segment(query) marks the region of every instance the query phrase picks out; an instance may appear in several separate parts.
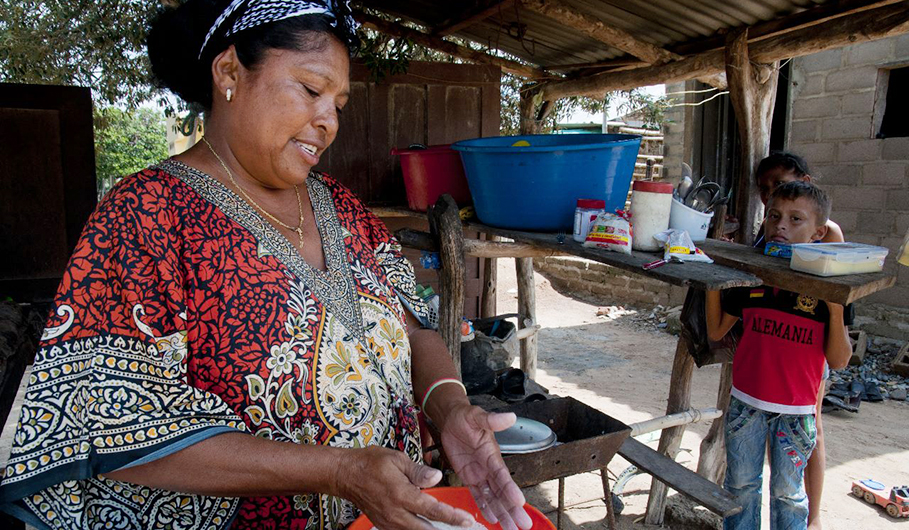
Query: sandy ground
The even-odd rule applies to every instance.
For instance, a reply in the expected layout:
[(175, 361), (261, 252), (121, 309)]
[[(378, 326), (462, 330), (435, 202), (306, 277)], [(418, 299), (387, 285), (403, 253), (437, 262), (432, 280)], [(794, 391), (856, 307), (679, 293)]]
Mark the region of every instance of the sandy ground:
[[(543, 327), (539, 335), (538, 382), (555, 394), (574, 397), (626, 423), (632, 423), (664, 415), (676, 338), (633, 322), (634, 311), (617, 311), (609, 317), (597, 317), (597, 309), (610, 304), (591, 305), (557, 292), (543, 276), (536, 274), (536, 295), (538, 318)], [(871, 477), (888, 485), (909, 483), (909, 403), (887, 401), (882, 403), (863, 403), (859, 414), (838, 413), (824, 414), (828, 459), (825, 492), (822, 509), (824, 528), (830, 530), (856, 530), (894, 528), (909, 530), (909, 519), (894, 521), (880, 510), (852, 497), (849, 492), (852, 480)], [(584, 474), (566, 479), (566, 504), (572, 506), (563, 516), (563, 528), (605, 529), (605, 505), (597, 497), (603, 493), (599, 474)], [(648, 528), (639, 521), (643, 519), (650, 482), (649, 476), (643, 474), (631, 480), (625, 488), (625, 507), (618, 519), (622, 530)], [(719, 372), (717, 365), (695, 370), (692, 388), (692, 405), (697, 408), (715, 406)], [(498, 313), (514, 312), (517, 304), (513, 260), (499, 260)], [(709, 423), (690, 425), (683, 438), (682, 449), (677, 460), (692, 469), (696, 467), (698, 446), (709, 427)], [(553, 511), (557, 502), (557, 483), (553, 481), (526, 490), (528, 502), (545, 512)], [(0, 439), (0, 458), (6, 462), (13, 426), (18, 417), (18, 402)], [(609, 465), (610, 472), (615, 476), (628, 467), (629, 463), (617, 455)], [(666, 526), (681, 530), (689, 530), (692, 526), (676, 524)], [(763, 529), (769, 529), (766, 502)]]
[[(585, 303), (556, 291), (542, 275), (535, 274), (537, 318), (543, 328), (539, 335), (538, 382), (555, 394), (572, 396), (628, 424), (665, 414), (676, 337), (632, 322), (633, 313), (619, 311), (609, 317), (597, 317), (597, 309), (616, 302), (605, 301), (599, 306)], [(830, 530), (857, 530), (885, 528), (909, 528), (909, 519), (891, 520), (881, 509), (870, 506), (852, 496), (850, 490), (852, 480), (871, 477), (888, 485), (909, 484), (909, 403), (886, 401), (882, 403), (863, 403), (857, 416), (843, 412), (825, 414), (823, 419), (827, 440), (827, 469), (822, 510), (824, 528)], [(566, 482), (566, 505), (579, 504), (563, 514), (563, 528), (605, 529), (605, 504), (595, 497), (603, 493), (598, 474), (586, 474), (568, 478)], [(642, 522), (650, 483), (649, 475), (635, 477), (625, 488), (625, 507), (619, 518), (620, 529), (647, 528)], [(709, 366), (695, 370), (692, 387), (692, 406), (698, 408), (715, 406), (719, 377), (719, 366)], [(498, 313), (516, 311), (517, 300), (513, 260), (499, 260)], [(678, 461), (692, 469), (696, 468), (699, 444), (709, 428), (708, 422), (690, 425), (684, 436)], [(554, 481), (526, 490), (529, 502), (545, 512), (556, 508), (558, 484)], [(608, 467), (613, 475), (620, 473), (630, 464), (617, 455)], [(769, 510), (765, 499), (763, 529), (769, 529)], [(691, 526), (675, 524), (666, 526), (681, 529)], [(770, 473), (765, 468), (765, 482)]]

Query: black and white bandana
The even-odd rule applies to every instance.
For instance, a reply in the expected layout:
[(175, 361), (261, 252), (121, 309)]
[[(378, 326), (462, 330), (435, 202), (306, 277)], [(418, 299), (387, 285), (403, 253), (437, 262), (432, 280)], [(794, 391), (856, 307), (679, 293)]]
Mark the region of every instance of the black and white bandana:
[(332, 20), (331, 26), (338, 27), (339, 21), (346, 33), (352, 34), (347, 40), (349, 44), (358, 25), (353, 18), (348, 0), (307, 1), (293, 0), (233, 0), (215, 21), (207, 33), (199, 52), (200, 59), (209, 42), (226, 20), (236, 13), (242, 11), (232, 24), (224, 33), (224, 37), (232, 35), (241, 31), (265, 24), (299, 16), (320, 14), (329, 16)]

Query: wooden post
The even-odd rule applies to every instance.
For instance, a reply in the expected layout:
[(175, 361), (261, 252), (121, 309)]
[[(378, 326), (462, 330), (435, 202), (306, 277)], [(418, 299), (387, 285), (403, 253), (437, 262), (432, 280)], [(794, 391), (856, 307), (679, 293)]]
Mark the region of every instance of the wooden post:
[(700, 445), (700, 454), (697, 469), (697, 473), (711, 481), (719, 484), (724, 480), (726, 465), (724, 432), (725, 414), (730, 403), (732, 382), (732, 363), (723, 363), (718, 392), (716, 408), (722, 411), (724, 415), (714, 421), (708, 433)]
[[(515, 258), (518, 296), (519, 329), (530, 327), (536, 324), (533, 258)], [(521, 369), (529, 379), (536, 379), (537, 351), (537, 340), (536, 333), (521, 341), (520, 362)]]
[(464, 247), (462, 226), (458, 213), (458, 207), (450, 195), (446, 194), (439, 197), (429, 214), (429, 221), (431, 232), (438, 243), (441, 264), (440, 277), (441, 289), (440, 300), (439, 331), (451, 355), (460, 377), (460, 329), (463, 313), (465, 282)]
[[(518, 296), (519, 330), (536, 324), (533, 258), (515, 258)], [(520, 108), (520, 131), (521, 135), (530, 134), (536, 134), (540, 132), (540, 123), (537, 119), (536, 102), (537, 90), (526, 85), (521, 93)], [(527, 378), (536, 379), (537, 349), (537, 342), (536, 333), (521, 341), (520, 360), (520, 366)]]
[(614, 510), (613, 498), (610, 485), (609, 486), (608, 468), (606, 467), (600, 469), (601, 480), (604, 494), (604, 500), (607, 510), (607, 518), (606, 516), (607, 528), (610, 530), (617, 530), (617, 527)]
[(726, 70), (731, 102), (734, 108), (741, 141), (741, 166), (737, 184), (736, 211), (741, 226), (737, 241), (751, 246), (760, 225), (763, 211), (754, 177), (754, 173), (760, 160), (769, 154), (771, 128), (779, 71), (779, 61), (769, 64), (759, 64), (751, 61), (748, 48), (748, 28), (730, 32), (727, 38), (727, 45), (725, 50)]
[(520, 119), (519, 128), (520, 135), (536, 134), (538, 130), (535, 119), (536, 115), (535, 108), (536, 104), (535, 102), (536, 90), (529, 85), (523, 85), (520, 93), (519, 114)]
[[(688, 350), (687, 342), (681, 337), (678, 342), (672, 371), (666, 415), (690, 409), (691, 378), (693, 373), (694, 361)], [(663, 525), (665, 505), (668, 486), (654, 477), (651, 487), (646, 511), (645, 524)], [(674, 459), (680, 447), (682, 437), (685, 430), (685, 425), (663, 429), (658, 448), (659, 452)]]
[[(484, 283), (483, 290), (481, 296), (480, 318), (488, 318), (496, 316), (497, 282), (497, 262), (496, 258), (487, 258), (483, 260), (484, 273), (483, 271)], [(495, 242), (501, 239), (499, 236), (491, 235), (487, 235), (485, 240)]]
[(727, 211), (727, 206), (724, 204), (715, 208), (713, 221), (714, 223), (709, 236), (714, 239), (723, 239), (725, 232), (725, 219)]

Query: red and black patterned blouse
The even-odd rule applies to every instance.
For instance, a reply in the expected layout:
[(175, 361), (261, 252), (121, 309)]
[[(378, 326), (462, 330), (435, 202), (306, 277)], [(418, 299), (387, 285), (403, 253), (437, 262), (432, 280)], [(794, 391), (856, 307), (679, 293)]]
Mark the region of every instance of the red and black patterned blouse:
[(311, 268), (285, 238), (240, 197), (212, 177), (170, 159), (124, 180), (106, 197), (89, 220), (65, 273), (33, 368), (0, 495), (1, 508), (41, 528), (88, 528), (102, 523), (107, 528), (343, 528), (357, 516), (356, 508), (346, 500), (316, 494), (263, 498), (213, 498), (152, 489), (106, 479), (99, 474), (152, 461), (222, 432), (239, 431), (290, 443), (353, 447), (376, 445), (398, 449), (418, 460), (420, 450), (404, 310), (425, 319), (426, 307), (415, 294), (413, 271), (386, 227), (347, 190), (326, 175), (312, 174), (306, 182), (323, 245), (327, 271)]

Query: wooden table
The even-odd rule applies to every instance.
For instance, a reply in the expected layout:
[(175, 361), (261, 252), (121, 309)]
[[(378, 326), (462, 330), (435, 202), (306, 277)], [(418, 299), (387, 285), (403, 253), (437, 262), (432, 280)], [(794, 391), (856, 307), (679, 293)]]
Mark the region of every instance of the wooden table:
[(761, 250), (744, 245), (709, 239), (698, 246), (718, 264), (752, 274), (763, 280), (763, 284), (815, 297), (819, 299), (840, 304), (849, 304), (869, 295), (894, 285), (896, 279), (894, 275), (881, 272), (842, 276), (824, 277), (803, 273), (790, 269), (787, 260), (764, 255)]
[[(835, 303), (847, 304), (893, 285), (896, 277), (883, 273), (830, 277), (819, 277), (790, 270), (785, 260), (764, 255), (758, 250), (738, 244), (709, 240), (699, 245), (716, 263), (669, 263), (648, 271), (641, 267), (662, 257), (661, 253), (634, 252), (629, 255), (584, 246), (574, 241), (571, 236), (503, 229), (472, 221), (461, 223), (457, 218), (457, 207), (443, 197), (430, 214), (433, 235), (410, 232), (397, 234), (406, 246), (440, 252), (443, 265), (442, 274), (443, 294), (449, 295), (441, 304), (442, 321), (450, 319), (452, 330), (440, 329), (444, 338), (447, 333), (453, 346), (459, 338), (453, 328), (455, 315), (460, 315), (463, 298), (454, 290), (444, 287), (459, 285), (458, 277), (463, 278), (463, 253), (487, 258), (515, 257), (518, 278), (519, 324), (535, 323), (534, 289), (532, 261), (534, 256), (567, 255), (585, 258), (674, 285), (711, 290), (766, 285), (797, 292)], [(713, 503), (703, 481), (692, 481), (672, 466), (655, 465), (648, 469), (658, 480), (653, 482), (648, 503), (646, 520), (648, 524), (662, 525), (668, 484), (716, 512), (728, 515), (728, 505)], [(680, 338), (677, 344), (670, 384), (666, 415), (690, 410), (691, 382), (694, 363), (686, 341)], [(701, 445), (698, 473), (715, 483), (721, 474), (725, 455), (721, 421), (715, 421)], [(662, 431), (658, 452), (671, 458), (678, 452), (685, 426), (669, 427)], [(537, 357), (535, 337), (522, 342), (521, 367), (533, 379)], [(728, 407), (731, 384), (731, 364), (723, 365), (716, 407), (725, 411)], [(513, 243), (464, 241), (460, 230), (465, 227), (478, 232), (510, 239)], [(630, 444), (626, 458), (643, 451), (635, 444)], [(413, 215), (395, 210), (380, 214)]]
[[(847, 304), (894, 285), (896, 278), (891, 274), (879, 273), (832, 277), (822, 277), (791, 271), (786, 260), (763, 255), (760, 250), (743, 245), (712, 240), (698, 244), (716, 263), (668, 263), (655, 269), (645, 270), (641, 266), (662, 257), (662, 253), (633, 252), (629, 255), (584, 246), (567, 236), (502, 229), (470, 221), (469, 227), (482, 233), (492, 234), (536, 247), (591, 260), (674, 285), (713, 290), (748, 286), (767, 285), (804, 294), (835, 303)], [(667, 415), (690, 409), (691, 380), (694, 364), (687, 342), (680, 338), (677, 344), (670, 384)], [(718, 481), (724, 468), (725, 456), (722, 421), (715, 421), (701, 445), (698, 473), (713, 481)], [(663, 524), (667, 484), (654, 480), (648, 502), (646, 523)], [(672, 457), (678, 452), (685, 429), (685, 425), (663, 429), (658, 449), (660, 453)], [(725, 411), (728, 407), (731, 384), (731, 364), (723, 366), (716, 407)], [(708, 497), (704, 494), (703, 485), (688, 481), (692, 487), (686, 492), (676, 480), (670, 484), (701, 503)], [(526, 352), (522, 347), (522, 355), (532, 356), (532, 359), (522, 359), (522, 366), (536, 367), (536, 350)], [(519, 301), (522, 287), (532, 286), (532, 266), (525, 266), (531, 276), (523, 281), (518, 277)], [(653, 469), (655, 477), (668, 481), (667, 470)], [(706, 507), (719, 511), (706, 502)]]
[(594, 248), (585, 247), (567, 235), (560, 244), (557, 234), (528, 232), (496, 228), (470, 221), (467, 226), (482, 233), (492, 234), (537, 247), (592, 260), (674, 285), (711, 290), (719, 290), (735, 287), (766, 285), (797, 292), (835, 303), (847, 304), (894, 285), (896, 277), (884, 272), (843, 276), (823, 277), (790, 270), (787, 260), (764, 255), (760, 250), (744, 245), (716, 240), (707, 240), (697, 245), (716, 263), (670, 263), (649, 271), (642, 270), (642, 265), (661, 258), (663, 253), (634, 252), (630, 255)]

